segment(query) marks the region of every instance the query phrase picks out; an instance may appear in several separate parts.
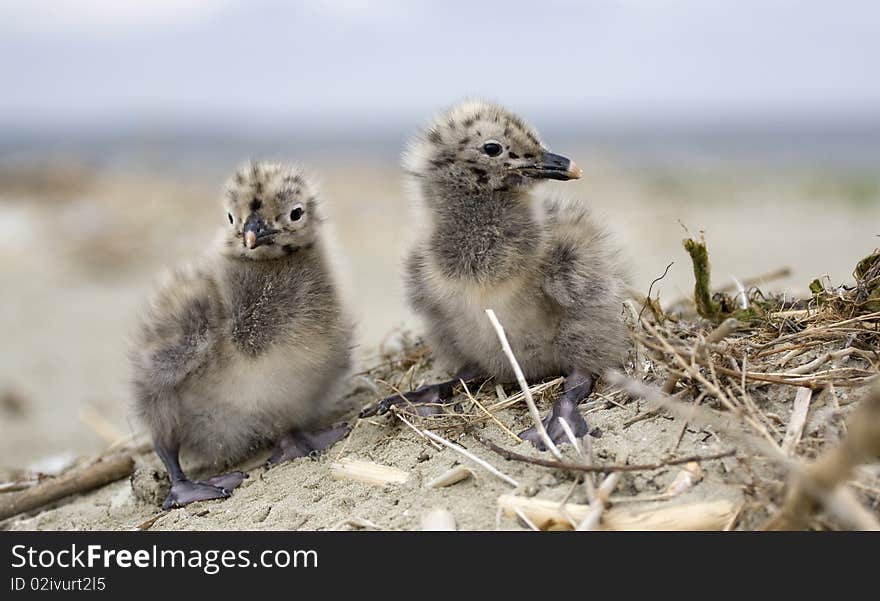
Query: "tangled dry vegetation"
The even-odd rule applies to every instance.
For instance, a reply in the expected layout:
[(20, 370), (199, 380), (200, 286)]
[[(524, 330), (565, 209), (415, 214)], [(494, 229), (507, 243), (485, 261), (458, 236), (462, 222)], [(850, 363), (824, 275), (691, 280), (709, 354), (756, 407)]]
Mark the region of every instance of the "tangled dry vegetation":
[[(625, 407), (640, 398), (648, 402), (648, 409), (623, 422), (624, 429), (642, 420), (674, 418), (676, 425), (667, 447), (658, 449), (656, 461), (645, 464), (596, 462), (588, 436), (583, 445), (571, 439), (578, 461), (567, 460), (553, 447), (554, 459), (511, 451), (520, 441), (501, 416), (502, 411), (525, 403), (538, 424), (534, 398), (545, 404), (559, 392), (562, 378), (522, 387), (512, 395), (491, 382), (475, 391), (464, 385), (457, 403), (443, 408), (442, 414), (426, 417), (405, 404), (394, 409), (395, 417), (434, 445), (445, 445), (518, 488), (518, 482), (450, 440), (471, 438), (501, 458), (569, 474), (573, 486), (583, 481), (589, 504), (548, 503), (513, 494), (499, 500), (499, 508), (516, 514), (525, 525), (540, 529), (558, 528), (635, 527), (782, 529), (879, 529), (880, 471), (867, 465), (880, 459), (880, 384), (872, 386), (880, 361), (880, 250), (860, 261), (854, 272), (855, 285), (832, 288), (818, 279), (811, 284), (812, 298), (794, 301), (739, 284), (733, 290), (711, 293), (710, 268), (705, 240), (686, 239), (683, 244), (694, 262), (695, 296), (663, 307), (659, 298), (636, 294), (626, 305), (627, 322), (635, 345), (625, 371), (606, 374), (605, 385), (584, 407), (585, 412)], [(615, 502), (670, 498), (702, 479), (702, 463), (736, 457), (725, 465), (726, 479), (738, 482), (746, 501), (736, 508), (707, 502), (677, 509), (674, 505), (619, 516), (608, 502), (621, 473), (684, 466), (664, 494), (618, 498)], [(428, 349), (412, 340), (402, 350), (385, 356), (384, 363), (365, 373), (394, 392), (416, 388), (429, 361)], [(684, 456), (677, 450), (689, 426), (709, 431), (723, 448), (712, 454)], [(487, 426), (498, 429), (509, 445), (495, 443), (483, 434)], [(755, 279), (765, 281), (788, 274), (780, 269)]]
[[(623, 308), (634, 345), (624, 370), (608, 373), (582, 410), (590, 423), (604, 424), (611, 432), (603, 434), (598, 426), (580, 442), (570, 435), (571, 445), (542, 454), (520, 441), (515, 432), (531, 423), (540, 424), (539, 415), (559, 392), (563, 379), (501, 386), (491, 381), (473, 390), (462, 384), (461, 393), (437, 415), (424, 416), (412, 406), (398, 405), (387, 419), (370, 423), (393, 439), (402, 433), (389, 428), (391, 422), (421, 438), (421, 444), (456, 456), (460, 463), (427, 484), (428, 488), (452, 486), (476, 472), (510, 487), (509, 492), (482, 485), (476, 503), (497, 506), (495, 528), (502, 513), (533, 529), (879, 529), (880, 497), (880, 383), (875, 383), (880, 359), (880, 250), (857, 262), (853, 285), (834, 287), (818, 278), (811, 284), (812, 298), (795, 300), (765, 293), (751, 282), (712, 293), (708, 250), (703, 240), (688, 239), (684, 244), (694, 263), (695, 297), (663, 305), (657, 296), (634, 294)], [(0, 520), (127, 477), (134, 469), (133, 457), (150, 450), (133, 444), (111, 449), (104, 457), (53, 478), (29, 477), (0, 485)], [(409, 390), (433, 378), (429, 349), (412, 337), (401, 336), (361, 375), (379, 396)], [(407, 481), (405, 470), (352, 457), (354, 433), (329, 468), (332, 477), (386, 487)], [(547, 472), (569, 483), (565, 498), (548, 498), (532, 486)], [(450, 513), (440, 511), (424, 516), (424, 529), (454, 528)], [(633, 431), (663, 422), (637, 453)], [(517, 367), (500, 322), (487, 310), (511, 363)], [(738, 491), (736, 496), (720, 495), (703, 480), (711, 480)], [(786, 273), (781, 269), (755, 279), (764, 283)], [(649, 474), (669, 473), (659, 488)], [(369, 528), (373, 524), (348, 520), (348, 527)], [(164, 514), (156, 514), (141, 526), (147, 529)], [(703, 487), (708, 494), (689, 495)], [(494, 528), (488, 519), (480, 528)]]

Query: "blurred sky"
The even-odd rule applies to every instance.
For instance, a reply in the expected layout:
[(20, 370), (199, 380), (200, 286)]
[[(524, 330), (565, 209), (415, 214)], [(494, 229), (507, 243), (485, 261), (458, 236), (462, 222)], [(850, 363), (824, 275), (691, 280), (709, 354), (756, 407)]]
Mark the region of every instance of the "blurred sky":
[(304, 2), (209, 0), (153, 0), (146, 2), (115, 0), (1, 0), (0, 5), (0, 126), (38, 127), (168, 123), (203, 123), (248, 128), (301, 123), (343, 127), (358, 123), (408, 122), (467, 95), (497, 99), (533, 116), (591, 122), (794, 119), (877, 119), (880, 115), (880, 3), (875, 0), (618, 0), (466, 1), (331, 0)]

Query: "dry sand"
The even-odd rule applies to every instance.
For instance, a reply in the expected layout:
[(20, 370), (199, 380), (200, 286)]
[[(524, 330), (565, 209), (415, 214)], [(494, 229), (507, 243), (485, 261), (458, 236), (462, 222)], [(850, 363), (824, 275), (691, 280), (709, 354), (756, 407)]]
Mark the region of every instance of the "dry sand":
[[(152, 453), (139, 456), (134, 476), (64, 503), (60, 507), (0, 523), (0, 527), (12, 530), (51, 529), (101, 530), (133, 529), (159, 515), (150, 530), (268, 529), (275, 530), (358, 528), (357, 524), (371, 524), (384, 529), (419, 529), (422, 516), (436, 507), (451, 511), (460, 530), (523, 529), (515, 519), (496, 517), (498, 496), (513, 492), (515, 488), (449, 449), (438, 450), (393, 417), (360, 420), (349, 438), (337, 444), (318, 460), (300, 459), (268, 470), (260, 465), (265, 456), (254, 458), (248, 480), (226, 500), (196, 503), (181, 509), (161, 513), (159, 506), (168, 486), (161, 465)], [(592, 440), (597, 461), (648, 463), (661, 460), (675, 429), (673, 422), (665, 418), (641, 421), (624, 430), (622, 423), (638, 414), (638, 405), (624, 407), (596, 408), (587, 414), (591, 426), (601, 430), (602, 436)], [(503, 459), (481, 446), (471, 436), (454, 436), (454, 440), (521, 483), (516, 493), (559, 501), (586, 502), (583, 484), (572, 489), (572, 479), (564, 473)], [(409, 473), (406, 483), (397, 485), (377, 486), (331, 478), (330, 465), (343, 457), (364, 460), (395, 467)], [(727, 474), (723, 459), (704, 463), (705, 478), (690, 491), (666, 503), (726, 499), (738, 504), (742, 497), (738, 476)], [(619, 497), (662, 493), (682, 467), (672, 466), (650, 472), (624, 474), (616, 493)], [(679, 450), (682, 455), (718, 452), (720, 445), (708, 432), (688, 432)], [(458, 463), (473, 469), (474, 477), (445, 488), (431, 489), (426, 484)], [(492, 423), (479, 430), (489, 439), (520, 452), (542, 456), (527, 443), (516, 444)], [(497, 415), (510, 428), (517, 431), (530, 425), (524, 404)], [(367, 390), (351, 398), (354, 405), (372, 401), (376, 396)], [(569, 445), (564, 447), (567, 460), (579, 460)]]
[[(147, 528), (157, 530), (263, 529), (267, 530), (332, 529), (419, 529), (423, 515), (437, 508), (451, 511), (459, 530), (526, 529), (526, 525), (515, 518), (498, 515), (498, 496), (509, 493), (561, 502), (586, 503), (586, 490), (566, 472), (503, 459), (477, 442), (471, 435), (441, 430), (449, 422), (426, 417), (416, 422), (423, 428), (437, 422), (437, 430), (520, 483), (516, 488), (450, 449), (436, 449), (393, 415), (356, 421), (353, 433), (318, 459), (298, 459), (267, 470), (262, 464), (268, 454), (258, 456), (241, 466), (250, 476), (228, 499), (196, 503), (181, 509), (161, 511), (159, 507), (169, 486), (159, 460), (150, 452), (137, 455), (135, 474), (102, 489), (61, 502), (59, 506), (0, 522), (2, 530), (107, 530)], [(611, 500), (618, 508), (647, 509), (694, 502), (727, 501), (735, 508), (731, 526), (752, 528), (769, 517), (766, 496), (780, 493), (782, 473), (740, 449), (738, 456), (700, 462), (703, 478), (681, 494), (661, 501), (640, 502), (636, 499), (663, 494), (685, 466), (680, 465), (639, 472), (624, 472)], [(627, 425), (647, 411), (644, 402), (629, 402), (619, 391), (600, 389), (582, 409), (597, 436), (590, 436), (595, 463), (661, 464), (669, 455), (680, 421), (662, 413)], [(835, 396), (823, 395), (813, 401), (800, 450), (811, 455), (819, 443), (839, 439), (840, 425), (863, 390), (841, 388)], [(377, 398), (371, 382), (377, 382), (380, 393), (391, 389), (382, 382), (397, 386), (431, 380), (439, 375), (426, 368), (408, 372), (381, 366), (366, 377), (358, 379), (349, 400), (352, 411)], [(347, 457), (394, 467), (409, 474), (405, 483), (379, 486), (331, 478), (331, 465)], [(735, 446), (711, 427), (688, 427), (673, 456), (710, 455)], [(778, 420), (782, 430), (791, 416), (794, 387), (772, 386), (753, 391), (754, 400), (765, 414)], [(487, 421), (476, 428), (479, 433), (499, 445), (533, 457), (548, 458), (525, 442), (515, 443), (496, 423)], [(531, 425), (523, 402), (495, 414), (499, 421), (515, 432)], [(458, 464), (470, 468), (475, 476), (448, 487), (433, 489), (426, 484)], [(543, 412), (556, 389), (551, 388), (537, 396)], [(581, 461), (570, 444), (562, 447), (567, 462)], [(211, 475), (219, 468), (202, 466), (193, 473)], [(463, 395), (459, 397), (466, 413), (476, 410)]]

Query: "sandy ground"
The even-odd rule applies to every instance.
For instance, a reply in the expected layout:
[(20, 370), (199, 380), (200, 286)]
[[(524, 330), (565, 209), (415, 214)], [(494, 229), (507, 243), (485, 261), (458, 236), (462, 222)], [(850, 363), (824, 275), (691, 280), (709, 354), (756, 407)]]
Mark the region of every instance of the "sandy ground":
[[(128, 370), (125, 359), (126, 337), (158, 270), (193, 255), (209, 243), (221, 214), (216, 207), (220, 178), (203, 176), (156, 178), (153, 174), (89, 172), (73, 168), (61, 178), (0, 176), (0, 327), (5, 334), (0, 341), (0, 470), (8, 472), (22, 468), (57, 469), (81, 455), (99, 452), (115, 439), (139, 433), (129, 416)], [(686, 233), (705, 229), (717, 282), (760, 274), (782, 266), (792, 267), (792, 277), (766, 287), (804, 295), (808, 281), (824, 272), (835, 283), (849, 281), (853, 263), (877, 245), (880, 204), (876, 183), (845, 174), (715, 170), (682, 173), (634, 170), (594, 159), (585, 179), (564, 189), (588, 201), (632, 259), (635, 288), (645, 291), (671, 260), (675, 263), (659, 286), (664, 301), (685, 296), (691, 284), (690, 264), (679, 243)], [(349, 518), (365, 519), (385, 528), (415, 528), (425, 510), (438, 505), (452, 510), (461, 528), (495, 528), (497, 496), (511, 487), (486, 473), (447, 489), (429, 490), (423, 484), (461, 459), (450, 451), (435, 450), (406, 428), (390, 419), (361, 421), (351, 437), (317, 461), (299, 461), (267, 471), (258, 467), (228, 501), (201, 503), (161, 517), (151, 527), (175, 529), (246, 528), (288, 529), (332, 527)], [(328, 211), (337, 230), (340, 250), (348, 269), (348, 292), (359, 320), (363, 355), (369, 357), (392, 330), (416, 326), (402, 299), (398, 269), (411, 232), (408, 205), (394, 168), (360, 163), (349, 165), (314, 164), (323, 177)], [(8, 528), (132, 528), (156, 514), (155, 500), (124, 480), (55, 509), (3, 524)], [(596, 456), (609, 461), (653, 461), (661, 459), (674, 424), (661, 418), (621, 427), (640, 407), (592, 407), (590, 421), (604, 432), (595, 442)], [(407, 483), (386, 490), (329, 478), (330, 462), (341, 456), (364, 458), (410, 471)], [(551, 472), (500, 459), (470, 439), (461, 442), (521, 482), (525, 491), (560, 500), (569, 492), (569, 480)], [(742, 498), (742, 486), (719, 459), (700, 484), (681, 498)], [(672, 467), (648, 474), (625, 475), (619, 489), (624, 496), (661, 491), (679, 471)], [(678, 452), (704, 453), (720, 447), (710, 432), (688, 432)], [(523, 407), (506, 410), (501, 417), (513, 430), (529, 425)], [(490, 437), (509, 447), (514, 442), (496, 428), (486, 427)], [(353, 405), (364, 405), (381, 393), (366, 391), (352, 397)], [(157, 461), (149, 454), (140, 460), (141, 477)], [(781, 398), (775, 411), (784, 421), (790, 408)], [(502, 518), (501, 528), (519, 527), (514, 519)]]
[[(571, 478), (563, 473), (502, 459), (465, 434), (449, 436), (520, 483), (517, 489), (448, 449), (438, 450), (393, 417), (359, 420), (350, 437), (337, 444), (318, 460), (302, 459), (269, 469), (262, 467), (263, 455), (244, 465), (250, 476), (227, 500), (196, 503), (183, 509), (161, 512), (158, 507), (168, 488), (158, 461), (151, 453), (139, 456), (134, 476), (31, 517), (19, 517), (0, 525), (8, 529), (133, 529), (160, 515), (149, 527), (155, 530), (265, 529), (276, 530), (351, 528), (368, 523), (384, 529), (419, 529), (422, 517), (432, 509), (446, 509), (454, 515), (459, 530), (523, 529), (514, 518), (497, 516), (497, 497), (514, 491), (527, 496), (583, 503), (586, 499), (583, 484), (573, 487)], [(586, 409), (591, 427), (601, 430), (601, 437), (592, 439), (595, 456), (604, 462), (650, 463), (660, 460), (675, 428), (671, 421), (641, 421), (625, 429), (622, 424), (640, 410), (635, 404), (622, 408), (599, 401)], [(406, 482), (398, 485), (377, 486), (331, 478), (331, 464), (343, 458), (359, 459), (396, 467), (410, 474)], [(738, 505), (742, 498), (738, 477), (727, 473), (723, 459), (705, 463), (706, 478), (692, 490), (676, 498), (675, 502), (727, 499)], [(626, 475), (617, 490), (618, 497), (662, 493), (682, 467), (672, 466), (652, 472)], [(706, 432), (688, 432), (679, 450), (683, 454), (716, 452), (722, 447)], [(459, 463), (473, 469), (474, 477), (446, 488), (430, 489), (426, 483)], [(525, 442), (517, 445), (494, 424), (484, 424), (479, 431), (494, 442), (537, 457), (541, 455)], [(499, 413), (498, 418), (515, 431), (529, 426), (527, 413), (522, 405)], [(351, 397), (353, 407), (374, 399), (372, 392), (364, 391)], [(576, 453), (568, 446), (566, 458), (577, 462)], [(433, 377), (428, 372), (416, 374), (417, 379)]]
[[(390, 415), (356, 421), (352, 433), (317, 460), (299, 459), (268, 469), (264, 467), (265, 453), (239, 466), (250, 476), (228, 499), (196, 503), (181, 509), (161, 511), (159, 507), (168, 487), (161, 465), (152, 452), (138, 455), (134, 475), (99, 490), (64, 501), (59, 506), (0, 522), (0, 529), (17, 530), (48, 529), (106, 530), (125, 529), (181, 530), (242, 529), (293, 530), (382, 528), (408, 530), (419, 529), (426, 513), (441, 508), (451, 513), (459, 530), (527, 529), (528, 525), (515, 517), (498, 514), (498, 496), (511, 493), (559, 502), (586, 503), (586, 488), (565, 472), (501, 458), (458, 429), (444, 429), (450, 418), (410, 418), (418, 427), (435, 429), (518, 482), (515, 487), (454, 451), (435, 448), (400, 420)], [(666, 492), (685, 467), (669, 465), (655, 470), (623, 473), (611, 499), (616, 510), (652, 510), (682, 503), (727, 502), (731, 507), (729, 527), (753, 528), (769, 516), (767, 498), (780, 493), (783, 476), (771, 466), (744, 454), (701, 462), (702, 478), (681, 493), (662, 500), (640, 501)], [(595, 436), (589, 438), (596, 463), (658, 464), (669, 458), (681, 421), (663, 414), (645, 418), (647, 406), (609, 388), (601, 388), (582, 408)], [(799, 452), (812, 455), (818, 444), (839, 439), (841, 424), (863, 391), (843, 388), (834, 395), (821, 395), (813, 401)], [(413, 380), (416, 384), (437, 378), (436, 372), (419, 367), (413, 372), (382, 366), (361, 379), (348, 400), (353, 411), (374, 399), (377, 393)], [(332, 478), (331, 465), (345, 459), (355, 459), (395, 467), (409, 474), (405, 483), (379, 486)], [(687, 427), (674, 455), (678, 457), (713, 454), (737, 446), (710, 427)], [(763, 412), (786, 424), (791, 414), (792, 387), (769, 385), (751, 393)], [(515, 443), (497, 422), (483, 421), (475, 430), (495, 443), (528, 456), (548, 458), (525, 442)], [(515, 433), (531, 424), (523, 402), (495, 414), (499, 422)], [(445, 488), (430, 488), (427, 483), (458, 464), (472, 469), (473, 477)], [(537, 396), (543, 411), (558, 389), (550, 388)], [(195, 474), (213, 475), (218, 468), (189, 463)], [(573, 447), (562, 446), (566, 461), (581, 461)], [(468, 415), (477, 409), (461, 395), (462, 411)], [(868, 482), (873, 488), (880, 480), (876, 473)]]

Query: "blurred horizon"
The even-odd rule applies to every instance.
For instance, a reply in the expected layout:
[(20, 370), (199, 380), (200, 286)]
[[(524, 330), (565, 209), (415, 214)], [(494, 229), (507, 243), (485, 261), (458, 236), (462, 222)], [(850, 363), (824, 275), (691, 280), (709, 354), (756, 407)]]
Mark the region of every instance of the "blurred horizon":
[(437, 110), (464, 97), (482, 97), (506, 103), (536, 122), (573, 122), (576, 129), (603, 123), (622, 128), (641, 123), (819, 123), (880, 121), (880, 80), (875, 74), (880, 47), (880, 5), (867, 0), (827, 3), (820, 0), (585, 0), (546, 0), (541, 3), (451, 0), (440, 7), (425, 0), (327, 0), (304, 2), (220, 0), (156, 0), (148, 4), (95, 0), (13, 0), (0, 4), (0, 76), (8, 85), (0, 100), (0, 128), (145, 127), (186, 125), (257, 130), (323, 124), (341, 129), (362, 123), (394, 127), (421, 122)]
[(220, 170), (250, 157), (310, 159), (314, 155), (377, 160), (394, 166), (406, 140), (434, 113), (463, 98), (480, 97), (503, 103), (535, 124), (549, 146), (614, 158), (625, 163), (683, 167), (726, 163), (872, 168), (880, 162), (880, 79), (874, 75), (880, 50), (880, 5), (866, 0), (827, 3), (816, 0), (585, 0), (547, 0), (542, 3), (452, 0), (441, 7), (425, 0), (329, 0), (297, 2), (274, 0), (157, 0), (148, 4), (95, 0), (31, 0), (0, 3), (0, 79), (8, 84), (0, 98), (0, 164), (73, 159), (101, 168), (131, 167)]

